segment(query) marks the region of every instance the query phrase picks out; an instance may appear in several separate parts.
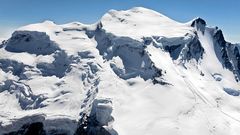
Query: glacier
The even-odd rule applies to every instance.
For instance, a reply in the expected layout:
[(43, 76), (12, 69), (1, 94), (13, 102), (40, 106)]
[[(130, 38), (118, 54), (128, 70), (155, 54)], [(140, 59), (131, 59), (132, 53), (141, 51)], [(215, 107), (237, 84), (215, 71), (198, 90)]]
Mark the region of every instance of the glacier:
[(97, 22), (89, 25), (76, 22), (60, 25), (50, 21), (24, 26), (16, 30), (9, 39), (0, 40), (0, 134), (7, 135), (56, 135), (60, 134), (73, 135), (162, 135), (237, 135), (240, 131), (240, 45), (227, 42), (224, 38), (223, 32), (217, 27), (209, 27), (206, 21), (201, 18), (196, 18), (184, 24), (171, 19), (153, 10), (141, 7), (135, 7), (128, 10), (110, 10)]

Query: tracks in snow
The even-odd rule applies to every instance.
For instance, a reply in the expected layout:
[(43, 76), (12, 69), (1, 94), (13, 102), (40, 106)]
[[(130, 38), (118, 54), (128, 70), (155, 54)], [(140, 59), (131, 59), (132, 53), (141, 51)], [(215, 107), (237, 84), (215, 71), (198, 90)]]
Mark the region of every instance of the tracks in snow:
[(219, 108), (217, 107), (206, 98), (208, 97), (205, 97), (191, 81), (187, 78), (185, 74), (178, 69), (178, 67), (176, 68), (174, 68), (177, 74), (181, 76), (189, 89), (192, 93), (193, 93), (194, 97), (196, 103), (198, 99), (199, 99), (210, 107), (214, 108), (221, 113), (227, 117), (228, 117), (233, 120), (239, 123), (240, 123), (240, 120), (236, 118), (225, 112)]
[(81, 111), (80, 115), (82, 114), (89, 115), (90, 113), (93, 102), (95, 99), (98, 92), (99, 77), (97, 73), (100, 69), (101, 67), (95, 62), (98, 61), (94, 58), (96, 57), (79, 56), (75, 61), (77, 68), (80, 71), (85, 71), (83, 72), (82, 72), (81, 77), (80, 75), (83, 84), (83, 88), (85, 93), (85, 96), (81, 105)]

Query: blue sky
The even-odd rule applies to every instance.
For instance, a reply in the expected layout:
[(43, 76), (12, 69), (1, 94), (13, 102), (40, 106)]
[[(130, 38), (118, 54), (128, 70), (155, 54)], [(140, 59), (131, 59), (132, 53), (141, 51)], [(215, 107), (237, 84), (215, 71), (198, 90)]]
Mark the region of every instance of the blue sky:
[(83, 23), (93, 23), (100, 19), (102, 15), (106, 12), (111, 9), (123, 10), (138, 6), (149, 8), (157, 11), (175, 20), (182, 22), (186, 22), (196, 17), (201, 17), (205, 19), (210, 26), (217, 26), (223, 30), (225, 36), (228, 41), (236, 42), (240, 42), (240, 0), (0, 0), (0, 37), (5, 37), (9, 35), (15, 28), (28, 24), (32, 23), (41, 22), (45, 20), (50, 20), (54, 21), (59, 24), (65, 23), (73, 21), (79, 21)]

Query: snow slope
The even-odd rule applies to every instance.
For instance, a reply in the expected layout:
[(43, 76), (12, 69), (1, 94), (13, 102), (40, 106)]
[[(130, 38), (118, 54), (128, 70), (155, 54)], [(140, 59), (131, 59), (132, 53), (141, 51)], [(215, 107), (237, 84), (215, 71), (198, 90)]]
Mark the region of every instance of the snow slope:
[(0, 122), (0, 134), (8, 134), (12, 133), (21, 134), (33, 133), (44, 134), (74, 134), (139, 135), (156, 135), (160, 134), (169, 135), (209, 135), (213, 134), (222, 135), (238, 135), (240, 125), (240, 90), (239, 82), (240, 72), (240, 56), (239, 45), (229, 43), (224, 40), (221, 30), (209, 27), (203, 19), (198, 18), (186, 23), (180, 23), (152, 10), (140, 7), (136, 7), (129, 10), (121, 11), (111, 10), (102, 17), (98, 23), (87, 25), (76, 22), (62, 25), (58, 25), (50, 21), (25, 26), (15, 31), (9, 39), (0, 46)]

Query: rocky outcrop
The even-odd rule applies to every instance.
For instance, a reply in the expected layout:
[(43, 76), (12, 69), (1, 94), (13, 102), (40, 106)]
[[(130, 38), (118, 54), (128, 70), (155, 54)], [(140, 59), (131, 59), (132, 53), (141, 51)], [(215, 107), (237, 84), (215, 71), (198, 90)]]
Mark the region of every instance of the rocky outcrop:
[(197, 32), (199, 30), (200, 31), (204, 34), (205, 29), (206, 25), (205, 19), (204, 21), (202, 18), (197, 18), (193, 20), (191, 26), (195, 28), (196, 28)]
[(232, 71), (234, 74), (237, 82), (238, 81), (240, 80), (240, 69), (239, 62), (240, 64), (239, 55), (239, 48), (237, 44), (232, 44), (226, 41), (221, 30), (216, 29), (214, 34), (213, 37), (214, 47), (217, 57), (222, 64), (223, 67), (228, 69)]

